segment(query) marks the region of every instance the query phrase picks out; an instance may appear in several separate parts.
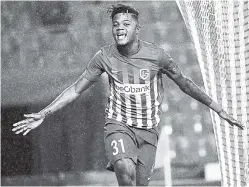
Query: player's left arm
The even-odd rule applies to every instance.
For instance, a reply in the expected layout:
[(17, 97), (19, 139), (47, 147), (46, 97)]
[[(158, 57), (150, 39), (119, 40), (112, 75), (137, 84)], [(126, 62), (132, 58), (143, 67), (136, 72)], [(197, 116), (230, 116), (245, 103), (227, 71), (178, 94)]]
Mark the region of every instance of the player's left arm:
[(204, 104), (213, 110), (222, 118), (228, 122), (229, 124), (238, 126), (239, 128), (243, 129), (244, 127), (240, 122), (234, 119), (223, 110), (222, 107), (211, 98), (190, 79), (185, 76), (182, 72), (179, 66), (174, 61), (166, 52), (163, 57), (161, 61), (161, 72), (165, 74), (177, 84), (182, 91), (198, 101)]

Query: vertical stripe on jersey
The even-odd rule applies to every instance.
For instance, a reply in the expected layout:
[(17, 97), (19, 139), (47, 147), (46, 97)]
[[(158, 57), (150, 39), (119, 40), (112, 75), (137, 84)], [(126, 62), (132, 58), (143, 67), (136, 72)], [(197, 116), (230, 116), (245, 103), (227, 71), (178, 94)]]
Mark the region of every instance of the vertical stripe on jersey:
[(156, 74), (155, 76), (151, 81), (151, 87), (150, 85), (151, 91), (151, 100), (153, 111), (152, 109), (151, 117), (153, 124), (156, 124), (156, 121), (154, 117), (156, 115), (155, 106), (155, 98), (156, 100), (155, 91), (154, 93), (155, 88), (154, 87), (156, 86), (154, 86), (157, 81), (156, 77), (158, 76)]
[(159, 96), (158, 89), (158, 80), (159, 74), (158, 74), (153, 78), (152, 85), (152, 90), (153, 88), (152, 95), (152, 102), (154, 99), (154, 110), (152, 112), (152, 118), (154, 118), (153, 120), (153, 124), (159, 125), (158, 124), (160, 121), (159, 114), (158, 116), (159, 110), (159, 106), (160, 104), (158, 100)]
[[(122, 113), (121, 109), (122, 111), (121, 105), (122, 107), (121, 100), (122, 102), (121, 98), (121, 94), (116, 94), (116, 108), (117, 116), (116, 120), (120, 122), (122, 121), (122, 118), (121, 111)], [(122, 84), (123, 80), (123, 72), (120, 71), (118, 74), (118, 79)]]
[[(134, 116), (131, 116), (131, 119), (134, 118), (132, 119), (136, 118), (137, 113), (136, 109), (135, 105), (136, 107), (136, 100), (135, 95), (130, 94), (128, 97), (129, 97), (131, 109), (130, 107), (130, 114)], [(129, 66), (128, 69), (128, 78), (129, 84), (134, 84), (134, 79), (133, 74), (134, 76), (133, 68)], [(132, 122), (133, 126), (135, 124), (133, 123), (137, 123), (133, 121)]]
[[(150, 93), (146, 94), (146, 99), (145, 97), (146, 102), (146, 106), (147, 110), (146, 113), (147, 123), (147, 127), (148, 129), (153, 127), (152, 119), (151, 117), (152, 111), (151, 96), (151, 90)], [(149, 76), (149, 81), (148, 78), (145, 82), (146, 84), (151, 82), (151, 72)]]
[(161, 74), (157, 74), (156, 79), (156, 86), (155, 90), (156, 88), (155, 92), (157, 97), (156, 96), (155, 104), (156, 108), (155, 106), (156, 113), (155, 117), (156, 121), (157, 126), (160, 121), (160, 117), (159, 116), (160, 112), (161, 112), (159, 108), (161, 103), (160, 104), (159, 98), (161, 101), (161, 94), (159, 90), (161, 85)]
[[(142, 112), (142, 100), (141, 95), (137, 94), (134, 94), (136, 102), (136, 106), (137, 118), (137, 126), (138, 128), (142, 128), (143, 126), (143, 122), (142, 117), (143, 119)], [(138, 84), (140, 83), (139, 76), (140, 76), (139, 73), (134, 73), (133, 71), (134, 80), (134, 84)]]
[[(141, 105), (142, 121), (143, 127), (147, 127), (147, 106), (146, 108), (147, 104), (146, 97), (146, 93), (142, 94), (141, 95)], [(139, 79), (139, 83), (141, 84), (145, 84), (145, 80), (141, 79)]]
[(113, 91), (114, 88), (113, 83), (114, 85), (113, 79), (109, 77), (109, 86), (110, 90), (109, 103), (108, 118), (112, 118), (113, 116), (114, 111), (113, 108), (114, 93), (114, 89)]
[[(123, 122), (127, 124), (128, 125), (132, 126), (131, 110), (131, 100), (130, 95), (127, 95), (123, 94), (124, 96), (125, 102), (124, 100), (125, 104), (126, 107), (124, 108), (126, 109), (125, 114), (125, 118), (123, 118)], [(124, 73), (123, 76), (123, 82), (126, 83), (130, 83), (129, 80), (129, 75), (127, 71), (127, 69), (125, 69), (123, 73)]]

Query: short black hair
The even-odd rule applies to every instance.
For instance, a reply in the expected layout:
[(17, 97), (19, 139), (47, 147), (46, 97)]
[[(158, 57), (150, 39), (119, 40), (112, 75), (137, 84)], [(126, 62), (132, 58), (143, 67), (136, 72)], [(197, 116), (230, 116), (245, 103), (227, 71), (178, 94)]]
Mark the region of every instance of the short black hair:
[(128, 5), (120, 4), (116, 4), (118, 5), (111, 5), (113, 6), (109, 8), (107, 12), (111, 14), (110, 16), (112, 20), (114, 16), (119, 13), (130, 13), (138, 19), (139, 15), (139, 11), (136, 9)]

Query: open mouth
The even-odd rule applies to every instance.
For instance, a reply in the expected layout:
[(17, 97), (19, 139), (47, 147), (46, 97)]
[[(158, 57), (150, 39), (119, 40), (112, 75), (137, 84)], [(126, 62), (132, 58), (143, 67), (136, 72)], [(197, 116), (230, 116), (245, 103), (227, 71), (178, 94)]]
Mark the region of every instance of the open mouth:
[(117, 39), (120, 40), (124, 39), (126, 36), (126, 34), (117, 34)]

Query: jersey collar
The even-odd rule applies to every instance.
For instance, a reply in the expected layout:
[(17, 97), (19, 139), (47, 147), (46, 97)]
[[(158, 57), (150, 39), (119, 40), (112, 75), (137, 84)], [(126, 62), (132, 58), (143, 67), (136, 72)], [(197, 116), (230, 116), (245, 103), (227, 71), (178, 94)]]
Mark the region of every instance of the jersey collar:
[(139, 44), (138, 50), (134, 53), (127, 56), (128, 55), (124, 55), (120, 53), (119, 52), (116, 46), (115, 44), (114, 46), (114, 50), (115, 54), (117, 54), (119, 56), (126, 58), (131, 58), (140, 52), (140, 51), (142, 47), (142, 41), (140, 40), (138, 40)]

